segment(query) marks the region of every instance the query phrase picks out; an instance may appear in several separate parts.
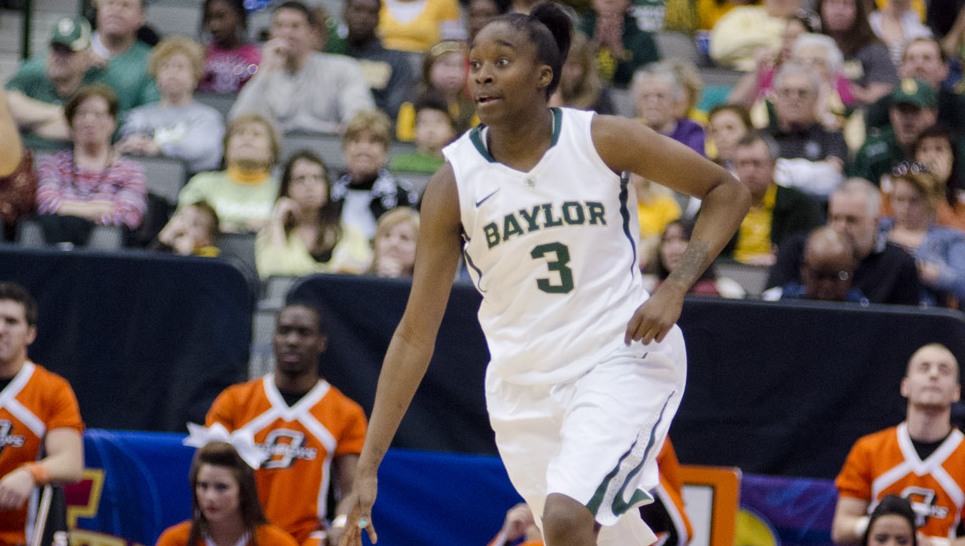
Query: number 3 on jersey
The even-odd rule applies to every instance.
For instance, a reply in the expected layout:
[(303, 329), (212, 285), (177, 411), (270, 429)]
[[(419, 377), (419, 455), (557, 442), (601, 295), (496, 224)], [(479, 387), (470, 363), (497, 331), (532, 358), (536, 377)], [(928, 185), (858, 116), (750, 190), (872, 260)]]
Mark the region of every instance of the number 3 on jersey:
[(548, 254), (555, 254), (555, 260), (547, 259), (547, 264), (548, 270), (558, 272), (559, 276), (559, 284), (553, 284), (550, 279), (546, 278), (537, 279), (537, 285), (540, 290), (549, 293), (561, 294), (570, 292), (574, 288), (572, 271), (567, 265), (570, 260), (570, 256), (567, 245), (557, 242), (537, 245), (531, 252), (532, 259), (537, 259), (544, 258)]

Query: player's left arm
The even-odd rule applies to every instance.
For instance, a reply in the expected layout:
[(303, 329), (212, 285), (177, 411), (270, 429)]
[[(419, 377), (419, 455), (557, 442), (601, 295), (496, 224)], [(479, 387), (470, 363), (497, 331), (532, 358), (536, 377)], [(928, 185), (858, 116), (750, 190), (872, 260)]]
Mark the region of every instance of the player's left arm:
[(647, 302), (636, 311), (628, 326), (625, 341), (638, 340), (646, 343), (662, 340), (680, 316), (684, 296), (693, 284), (713, 261), (731, 238), (750, 206), (750, 192), (724, 168), (701, 156), (686, 146), (669, 138), (662, 136), (637, 121), (615, 116), (598, 116), (594, 117), (592, 128), (594, 145), (604, 162), (615, 172), (629, 171), (679, 192), (700, 198), (702, 203), (691, 240), (678, 266)]
[(0, 481), (0, 509), (15, 509), (23, 506), (35, 487), (53, 483), (72, 483), (81, 479), (83, 468), (83, 448), (81, 432), (72, 428), (56, 428), (47, 432), (45, 443), (47, 457), (37, 462), (23, 465), (5, 475)]

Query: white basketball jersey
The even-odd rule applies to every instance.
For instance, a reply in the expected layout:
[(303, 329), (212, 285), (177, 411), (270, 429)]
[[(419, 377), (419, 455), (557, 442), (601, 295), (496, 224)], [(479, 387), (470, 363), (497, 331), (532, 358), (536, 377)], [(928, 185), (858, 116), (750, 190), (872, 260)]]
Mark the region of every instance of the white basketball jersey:
[(592, 113), (568, 109), (552, 109), (554, 124), (552, 145), (531, 172), (519, 172), (494, 160), (485, 146), (486, 128), (481, 126), (469, 131), (443, 151), (455, 171), (465, 238), (465, 257), (472, 279), (483, 298), (478, 316), (492, 355), (488, 372), (511, 382), (531, 384), (554, 383), (577, 378), (610, 353), (624, 349), (624, 332), (635, 309), (647, 298), (637, 265), (638, 222), (627, 184), (602, 161), (591, 140)]

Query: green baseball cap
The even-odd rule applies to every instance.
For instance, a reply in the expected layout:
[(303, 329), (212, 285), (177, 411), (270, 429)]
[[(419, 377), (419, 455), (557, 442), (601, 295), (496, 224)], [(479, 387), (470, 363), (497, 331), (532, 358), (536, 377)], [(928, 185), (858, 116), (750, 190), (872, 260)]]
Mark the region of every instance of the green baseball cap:
[(81, 51), (90, 47), (91, 43), (91, 27), (87, 20), (81, 17), (62, 17), (54, 25), (50, 42), (51, 45), (62, 45), (75, 52)]
[(901, 81), (895, 88), (891, 96), (891, 105), (906, 104), (911, 104), (921, 108), (935, 108), (937, 105), (937, 97), (934, 89), (922, 80), (907, 78)]

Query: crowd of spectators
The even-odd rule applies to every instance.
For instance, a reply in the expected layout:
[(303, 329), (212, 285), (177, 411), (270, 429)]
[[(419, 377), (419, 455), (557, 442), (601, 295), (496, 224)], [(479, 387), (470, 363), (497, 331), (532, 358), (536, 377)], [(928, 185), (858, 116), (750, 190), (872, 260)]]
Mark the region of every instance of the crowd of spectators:
[[(337, 15), (296, 1), (272, 3), (268, 28), (250, 28), (248, 3), (237, 0), (205, 0), (199, 14), (202, 40), (167, 34), (147, 44), (147, 3), (141, 0), (95, 0), (91, 17), (64, 17), (54, 24), (45, 54), (25, 62), (6, 84), (6, 105), (24, 143), (16, 170), (0, 180), (0, 211), (6, 240), (15, 240), (22, 222), (40, 223), (47, 241), (83, 245), (93, 225), (107, 225), (138, 234), (126, 242), (189, 255), (217, 255), (219, 233), (248, 234), (258, 276), (409, 271), (408, 267), (373, 263), (380, 216), (398, 207), (418, 209), (421, 185), (443, 162), (441, 148), (478, 123), (467, 87), (469, 46), (474, 35), (490, 19), (508, 11), (528, 11), (532, 2), (346, 0)], [(960, 79), (965, 39), (965, 12), (900, 0), (875, 5), (857, 0), (768, 0), (762, 3), (696, 2), (696, 16), (685, 17), (675, 3), (618, 0), (567, 2), (577, 33), (551, 104), (631, 117), (719, 162), (755, 190), (755, 205), (732, 244), (728, 257), (753, 267), (774, 267), (768, 286), (776, 289), (799, 280), (807, 232), (825, 223), (845, 234), (855, 220), (832, 221), (829, 202), (847, 178), (867, 180), (879, 194), (865, 240), (852, 240), (856, 263), (853, 281), (869, 301), (893, 301), (894, 286), (862, 286), (866, 260), (894, 246), (912, 259), (917, 275), (893, 269), (876, 276), (908, 283), (900, 292), (922, 294), (903, 303), (959, 307), (962, 299), (952, 271), (964, 256), (957, 239), (965, 225), (965, 106)], [(657, 273), (656, 248), (670, 220), (693, 220), (701, 204), (635, 179), (645, 273)], [(746, 72), (729, 92), (702, 103), (701, 68), (661, 48), (658, 32), (689, 32), (706, 54), (705, 65)], [(182, 160), (188, 175), (175, 205), (158, 206), (152, 190), (156, 185), (137, 160), (152, 156)], [(290, 135), (334, 135), (342, 142), (334, 156), (286, 147)], [(923, 193), (920, 218), (910, 221), (906, 204), (912, 186)], [(940, 249), (931, 241), (899, 241), (909, 231), (942, 234)], [(198, 94), (223, 96), (230, 107), (212, 108)], [(897, 174), (915, 164), (917, 185)], [(750, 130), (759, 139), (755, 145), (738, 145)], [(413, 147), (397, 153), (398, 142)]]

